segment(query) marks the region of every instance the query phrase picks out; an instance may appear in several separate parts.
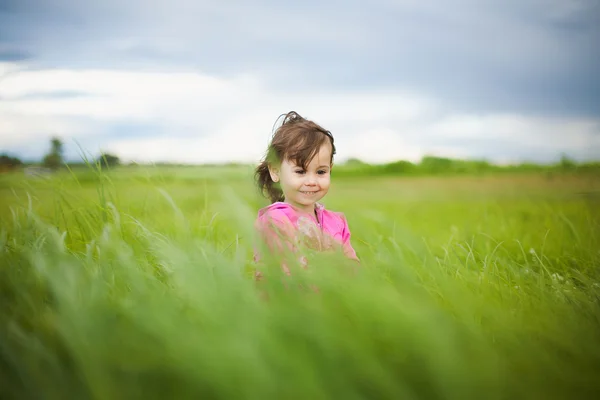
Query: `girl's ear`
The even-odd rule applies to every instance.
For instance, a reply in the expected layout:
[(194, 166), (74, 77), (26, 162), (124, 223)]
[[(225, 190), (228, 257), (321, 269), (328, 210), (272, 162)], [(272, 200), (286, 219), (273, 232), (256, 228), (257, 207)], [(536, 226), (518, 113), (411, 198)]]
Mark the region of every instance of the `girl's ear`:
[(279, 180), (279, 168), (276, 167), (270, 164), (269, 165), (269, 173), (273, 182), (278, 182)]

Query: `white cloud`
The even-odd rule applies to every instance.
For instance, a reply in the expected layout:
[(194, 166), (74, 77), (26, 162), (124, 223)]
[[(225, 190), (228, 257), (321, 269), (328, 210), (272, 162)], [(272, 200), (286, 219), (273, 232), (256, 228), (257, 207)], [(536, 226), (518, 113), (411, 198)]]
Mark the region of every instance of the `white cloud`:
[[(3, 74), (0, 89), (0, 148), (10, 150), (19, 149), (54, 135), (62, 136), (69, 146), (71, 138), (91, 147), (90, 152), (101, 148), (116, 153), (125, 160), (198, 162), (255, 161), (263, 154), (274, 122), (279, 114), (293, 110), (321, 124), (335, 134), (339, 161), (354, 156), (373, 163), (403, 159), (415, 161), (426, 154), (455, 157), (485, 157), (494, 160), (515, 160), (521, 158), (548, 160), (566, 152), (580, 158), (594, 158), (600, 149), (600, 119), (526, 117), (516, 114), (457, 114), (441, 108), (437, 101), (407, 92), (358, 91), (301, 93), (270, 90), (256, 77), (248, 74), (226, 79), (195, 72), (151, 72), (100, 70), (15, 70), (15, 66), (0, 64), (0, 72), (11, 71)], [(139, 125), (152, 128), (152, 133), (113, 131), (118, 124)], [(51, 94), (77, 92), (84, 96), (53, 98)]]
[[(248, 96), (254, 90), (252, 81), (245, 77), (226, 80), (196, 73), (161, 73), (101, 70), (49, 70), (25, 71), (6, 76), (0, 89), (0, 96), (10, 99), (15, 99), (4, 104), (3, 109), (16, 114), (24, 114), (40, 116), (82, 116), (106, 120), (134, 119), (147, 121), (161, 119), (180, 120), (191, 114), (205, 112), (228, 105), (235, 105), (248, 100)], [(54, 93), (71, 92), (86, 94), (89, 97), (50, 98)], [(18, 99), (31, 94), (47, 96), (40, 99)]]
[(14, 113), (5, 110), (0, 101), (0, 148), (13, 148), (34, 141), (41, 139), (45, 139), (50, 135), (55, 135), (70, 137), (75, 137), (82, 132), (91, 127), (83, 125), (75, 121), (51, 115), (34, 115), (27, 113)]
[(498, 114), (478, 115), (460, 114), (450, 116), (432, 125), (429, 132), (433, 136), (454, 139), (472, 139), (501, 140), (513, 143), (516, 146), (536, 146), (549, 149), (559, 146), (566, 151), (583, 149), (594, 143), (594, 139), (600, 131), (600, 121), (592, 119), (539, 117), (526, 117), (515, 114)]
[(11, 73), (19, 70), (19, 65), (15, 63), (7, 62), (0, 62), (0, 82), (4, 79)]

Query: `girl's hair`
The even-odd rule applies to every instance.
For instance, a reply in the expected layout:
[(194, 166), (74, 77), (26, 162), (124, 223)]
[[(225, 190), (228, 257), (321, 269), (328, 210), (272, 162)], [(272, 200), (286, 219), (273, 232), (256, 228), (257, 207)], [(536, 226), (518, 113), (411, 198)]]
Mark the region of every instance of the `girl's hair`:
[(255, 170), (255, 176), (258, 187), (262, 194), (269, 198), (272, 203), (285, 200), (280, 186), (271, 179), (269, 171), (269, 165), (278, 165), (284, 160), (288, 160), (306, 169), (312, 158), (316, 155), (323, 144), (330, 140), (332, 148), (330, 164), (335, 153), (334, 139), (331, 133), (314, 122), (301, 117), (298, 113), (292, 111), (286, 114), (282, 114), (277, 120), (285, 116), (282, 124), (274, 133), (267, 150), (265, 158)]

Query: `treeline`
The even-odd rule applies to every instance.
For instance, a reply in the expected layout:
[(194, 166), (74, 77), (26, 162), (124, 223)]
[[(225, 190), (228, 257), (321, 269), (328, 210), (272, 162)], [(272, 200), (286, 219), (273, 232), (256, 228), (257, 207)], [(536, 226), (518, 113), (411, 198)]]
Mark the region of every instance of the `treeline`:
[(63, 141), (59, 138), (53, 137), (50, 142), (49, 150), (40, 162), (24, 162), (17, 157), (6, 153), (0, 154), (0, 172), (9, 172), (24, 167), (32, 166), (41, 167), (54, 171), (69, 166), (85, 166), (90, 164), (99, 165), (105, 167), (114, 167), (120, 165), (120, 158), (114, 155), (107, 153), (103, 153), (91, 160), (85, 160), (75, 163), (65, 161), (63, 151)]
[[(403, 160), (382, 164), (370, 164), (357, 159), (351, 159), (335, 168), (335, 176), (370, 176), (393, 175), (441, 175), (474, 174), (497, 172), (591, 172), (600, 173), (600, 161), (578, 163), (564, 154), (559, 161), (553, 164), (522, 163), (511, 165), (498, 165), (485, 160), (465, 160), (431, 156), (426, 156), (416, 163)], [(49, 150), (40, 162), (32, 163), (27, 163), (14, 156), (4, 153), (0, 155), (0, 172), (8, 172), (30, 166), (42, 167), (52, 171), (68, 167), (73, 168), (91, 166), (104, 168), (111, 168), (121, 165), (120, 159), (115, 154), (103, 153), (91, 159), (84, 159), (78, 162), (65, 162), (63, 154), (63, 143), (59, 138), (53, 137), (50, 142)], [(193, 167), (197, 165), (169, 163), (152, 163), (156, 167)], [(201, 166), (210, 167), (241, 167), (245, 165), (232, 162), (220, 164), (206, 164)], [(139, 164), (131, 163), (129, 165), (134, 166)]]
[(548, 164), (524, 163), (509, 165), (497, 165), (485, 160), (464, 160), (430, 156), (425, 156), (417, 163), (401, 160), (395, 162), (382, 164), (369, 164), (357, 159), (351, 159), (336, 169), (336, 176), (369, 176), (392, 175), (445, 175), (468, 174), (477, 174), (495, 172), (570, 172), (600, 172), (600, 161), (592, 162), (578, 163), (564, 155), (558, 163)]
[(12, 170), (20, 167), (24, 164), (21, 160), (16, 157), (12, 157), (11, 155), (4, 153), (5, 154), (0, 154), (0, 172), (3, 172)]

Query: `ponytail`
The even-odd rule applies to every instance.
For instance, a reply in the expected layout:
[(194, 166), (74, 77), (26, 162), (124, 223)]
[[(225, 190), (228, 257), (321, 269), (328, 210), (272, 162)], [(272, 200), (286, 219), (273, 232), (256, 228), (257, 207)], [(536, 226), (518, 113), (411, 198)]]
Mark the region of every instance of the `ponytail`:
[(256, 168), (255, 175), (257, 184), (259, 189), (263, 195), (266, 195), (272, 203), (283, 201), (284, 199), (283, 191), (281, 189), (272, 179), (269, 170), (269, 164), (267, 160), (265, 160)]

